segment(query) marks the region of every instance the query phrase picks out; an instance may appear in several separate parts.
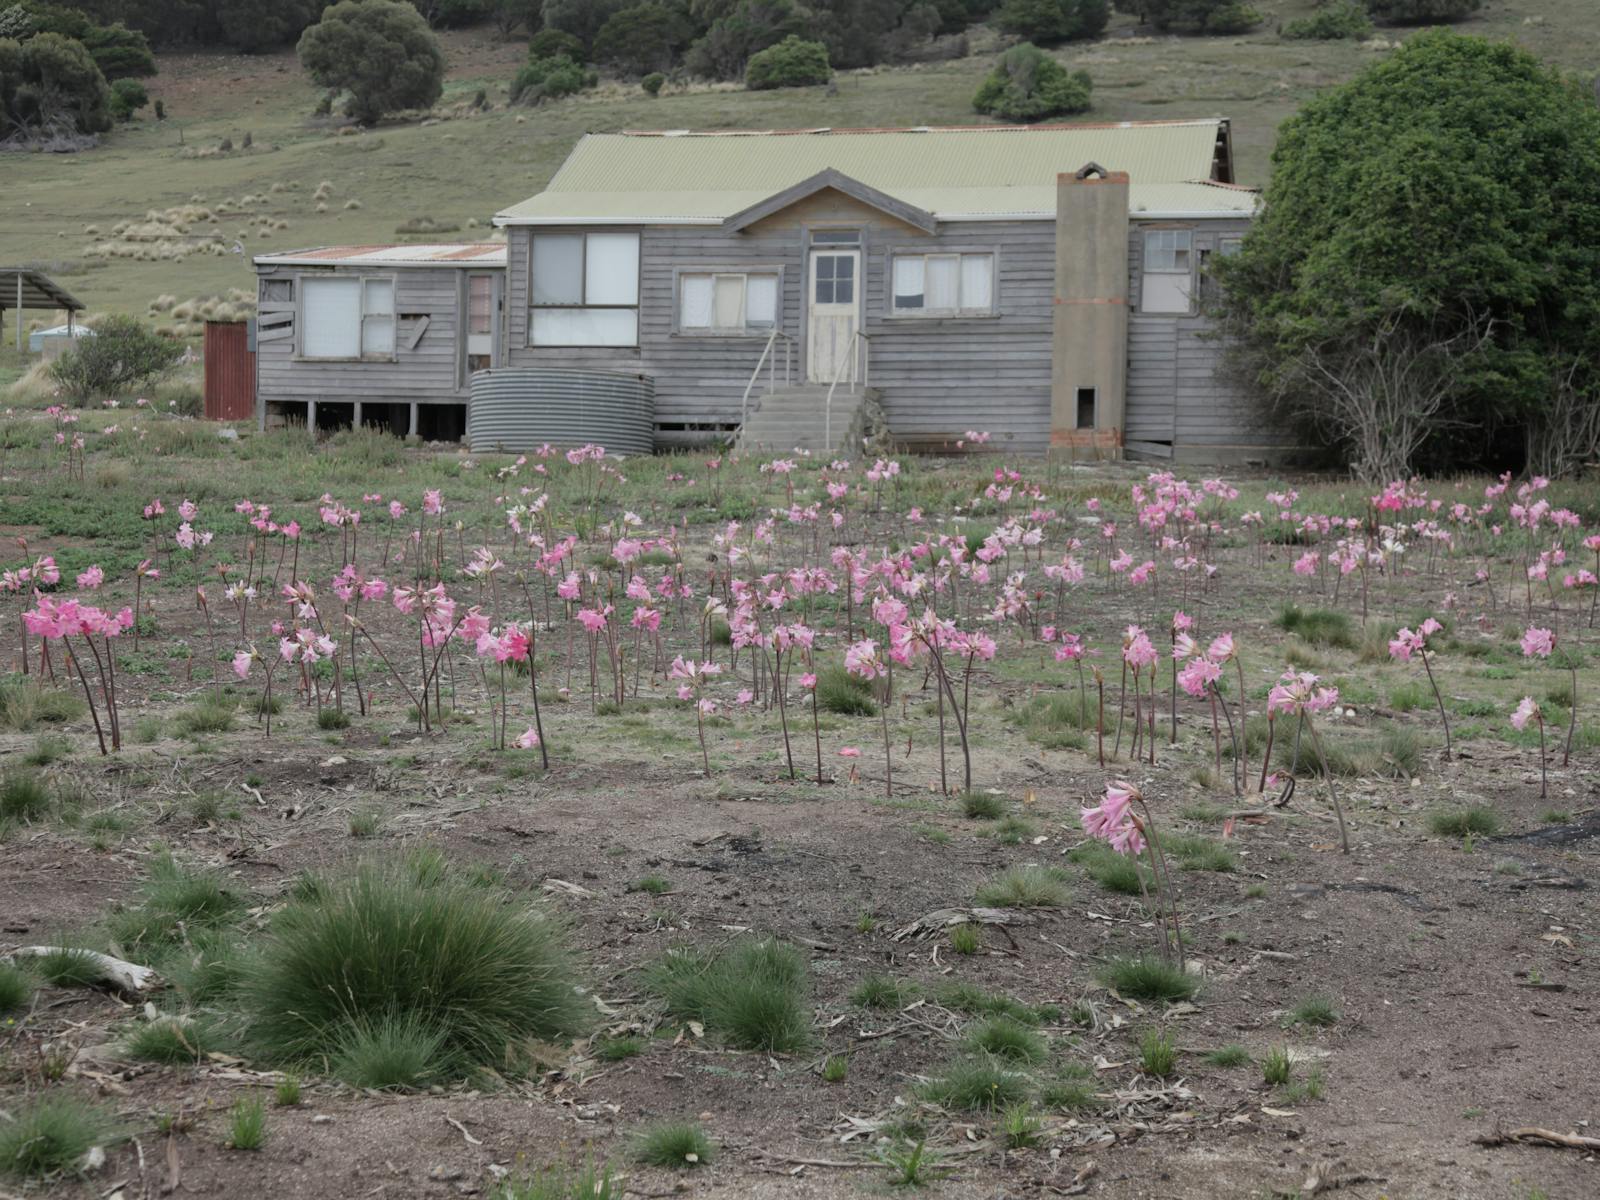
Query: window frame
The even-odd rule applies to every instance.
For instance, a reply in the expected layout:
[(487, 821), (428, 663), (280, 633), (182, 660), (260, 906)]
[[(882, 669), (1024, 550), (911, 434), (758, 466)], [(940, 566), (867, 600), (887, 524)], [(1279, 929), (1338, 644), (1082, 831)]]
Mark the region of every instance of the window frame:
[[(1206, 283), (1200, 267), (1202, 257), (1211, 247), (1212, 238), (1199, 236), (1203, 231), (1190, 225), (1159, 225), (1140, 229), (1138, 314), (1171, 318), (1193, 317), (1199, 314), (1202, 300), (1201, 293)], [(1148, 306), (1150, 291), (1146, 281), (1152, 276), (1166, 280), (1187, 279), (1185, 308), (1152, 308)], [(1150, 239), (1164, 235), (1182, 235), (1188, 239), (1185, 249), (1187, 266), (1152, 266)], [(1173, 246), (1174, 254), (1179, 247)]]
[[(526, 256), (525, 306), (527, 315), (523, 327), (523, 345), (530, 350), (569, 349), (603, 351), (636, 350), (641, 346), (641, 326), (643, 259), (642, 230), (625, 228), (553, 227), (530, 227)], [(588, 278), (588, 239), (594, 235), (620, 235), (633, 236), (635, 243), (634, 303), (630, 304), (587, 304)], [(540, 310), (563, 311), (630, 311), (634, 313), (634, 337), (629, 343), (543, 343), (535, 341), (533, 327), (535, 314)], [(534, 301), (535, 242), (541, 236), (578, 236), (581, 240), (578, 277), (581, 300), (575, 304), (541, 304)]]
[[(1144, 230), (1141, 263), (1141, 272), (1147, 274), (1186, 274), (1193, 275), (1196, 261), (1195, 229), (1185, 227), (1167, 227)], [(1150, 240), (1154, 237), (1169, 235), (1183, 234), (1188, 238), (1188, 245), (1183, 248), (1188, 260), (1184, 266), (1155, 267), (1151, 265)], [(1178, 248), (1174, 245), (1173, 250), (1175, 256)]]
[[(999, 246), (985, 245), (963, 245), (933, 248), (924, 244), (891, 246), (886, 251), (883, 286), (884, 306), (884, 320), (984, 320), (1000, 317), (999, 288), (1001, 257)], [(924, 278), (926, 282), (926, 260), (930, 258), (953, 257), (957, 259), (958, 304), (961, 275), (961, 258), (989, 256), (991, 264), (989, 305), (985, 308), (923, 309), (900, 309), (895, 302), (895, 261), (900, 258), (920, 258), (924, 260)]]
[[(786, 272), (783, 263), (769, 264), (745, 264), (730, 266), (710, 266), (692, 265), (674, 266), (672, 274), (672, 313), (671, 336), (697, 338), (767, 339), (776, 331), (784, 330)], [(684, 326), (682, 322), (682, 281), (684, 276), (712, 276), (736, 275), (744, 277), (747, 298), (749, 276), (772, 276), (776, 278), (776, 302), (773, 325), (769, 327), (753, 327), (746, 325), (738, 329)]]
[[(310, 363), (395, 363), (399, 361), (399, 303), (398, 272), (356, 273), (331, 270), (319, 272), (301, 272), (294, 275), (295, 361)], [(357, 325), (357, 353), (353, 356), (308, 355), (304, 350), (306, 285), (331, 281), (356, 283), (360, 309)], [(387, 355), (365, 354), (361, 348), (365, 341), (368, 315), (366, 307), (369, 282), (388, 283), (390, 288), (391, 310), (387, 313), (373, 315), (388, 318), (392, 331), (391, 349)]]

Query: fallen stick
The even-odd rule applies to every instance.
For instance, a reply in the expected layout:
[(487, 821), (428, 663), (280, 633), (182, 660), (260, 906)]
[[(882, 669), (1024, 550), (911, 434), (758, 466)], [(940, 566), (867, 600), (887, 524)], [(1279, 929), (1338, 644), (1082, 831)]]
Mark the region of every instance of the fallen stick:
[(1559, 1148), (1570, 1148), (1591, 1151), (1600, 1150), (1600, 1138), (1573, 1134), (1566, 1134), (1537, 1127), (1523, 1127), (1507, 1132), (1498, 1132), (1473, 1138), (1474, 1143), (1486, 1147), (1493, 1147), (1510, 1143), (1543, 1144)]
[(138, 994), (155, 986), (158, 981), (157, 973), (152, 969), (89, 950), (64, 947), (30, 946), (19, 948), (6, 957), (12, 960), (23, 957), (40, 957), (59, 954), (74, 955), (93, 964), (101, 972), (99, 980), (126, 994)]

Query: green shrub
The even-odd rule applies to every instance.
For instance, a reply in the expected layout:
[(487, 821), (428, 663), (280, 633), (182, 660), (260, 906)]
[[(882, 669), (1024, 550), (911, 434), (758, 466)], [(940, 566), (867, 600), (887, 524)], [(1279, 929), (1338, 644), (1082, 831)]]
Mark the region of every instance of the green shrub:
[(546, 27), (533, 34), (528, 43), (528, 61), (550, 58), (565, 57), (576, 63), (582, 64), (587, 60), (583, 40), (564, 30)]
[(685, 58), (685, 65), (692, 74), (715, 79), (734, 79), (742, 77), (751, 56), (793, 35), (807, 36), (817, 24), (811, 10), (791, 0), (729, 0), (716, 7), (721, 13), (691, 47)]
[(104, 1110), (60, 1089), (52, 1089), (41, 1096), (9, 1106), (12, 1120), (0, 1121), (0, 1174), (26, 1179), (49, 1179), (71, 1172), (90, 1149), (106, 1141), (114, 1129), (111, 1116)]
[(149, 99), (146, 88), (135, 79), (123, 78), (111, 83), (110, 110), (115, 118), (122, 121), (130, 121), (137, 110), (148, 107)]
[(1071, 72), (1032, 44), (1025, 43), (1004, 52), (975, 95), (972, 103), (975, 110), (1006, 121), (1031, 122), (1045, 118), (1086, 112), (1090, 107), (1091, 80), (1085, 71)]
[(1427, 24), (1459, 21), (1479, 10), (1483, 0), (1368, 0), (1368, 8), (1375, 19), (1392, 24)]
[(0, 49), (0, 137), (20, 136), (25, 139), (50, 136), (66, 125), (80, 134), (104, 133), (111, 128), (110, 91), (99, 66), (81, 42), (54, 32), (41, 32), (17, 45), (8, 41), (9, 51)]
[(1336, 0), (1316, 10), (1309, 16), (1287, 23), (1280, 32), (1285, 39), (1302, 40), (1364, 39), (1373, 32), (1373, 24), (1366, 6), (1359, 0)]
[(92, 27), (78, 36), (106, 80), (111, 81), (114, 92), (116, 83), (131, 78), (157, 75), (157, 67), (148, 39), (143, 31), (128, 28), (120, 22), (112, 25)]
[(649, 96), (658, 96), (666, 82), (666, 76), (660, 72), (651, 72), (643, 77), (641, 81), (641, 87)]
[(670, 69), (693, 36), (693, 29), (683, 13), (666, 4), (647, 0), (617, 12), (606, 21), (594, 38), (593, 53), (595, 61), (607, 64), (622, 75), (638, 76)]
[(673, 950), (646, 972), (646, 985), (666, 1002), (669, 1011), (680, 1018), (701, 1020), (707, 1028), (740, 1049), (780, 1052), (804, 1049), (812, 1041), (807, 963), (796, 948), (773, 939), (745, 939), (712, 956), (689, 950)]
[(746, 66), (745, 83), (748, 90), (766, 90), (787, 87), (813, 86), (827, 83), (831, 75), (827, 49), (821, 42), (808, 41), (791, 34), (782, 41), (751, 56)]
[(179, 348), (171, 341), (155, 333), (134, 317), (114, 314), (99, 322), (93, 337), (80, 338), (50, 366), (50, 374), (66, 396), (81, 404), (99, 398), (117, 398), (147, 385), (176, 365)]
[(1030, 42), (1048, 45), (1070, 40), (1098, 37), (1104, 30), (1109, 16), (1110, 0), (1006, 0), (994, 17), (994, 23), (1001, 30)]
[(656, 1125), (641, 1131), (635, 1138), (634, 1155), (640, 1162), (650, 1165), (674, 1168), (694, 1167), (708, 1164), (713, 1161), (716, 1147), (697, 1123), (689, 1122), (670, 1122)]
[(297, 48), (299, 59), (310, 78), (321, 87), (348, 91), (347, 113), (363, 124), (372, 124), (389, 112), (430, 108), (442, 94), (445, 63), (437, 39), (415, 8), (397, 0), (344, 0), (325, 9), (319, 22), (302, 33)]
[(1258, 10), (1247, 4), (1235, 2), (1221, 5), (1209, 13), (1203, 27), (1203, 33), (1222, 36), (1242, 34), (1260, 25), (1264, 18)]
[(319, 881), (295, 895), (276, 919), (242, 990), (252, 1036), (266, 1057), (287, 1062), (314, 1061), (348, 1048), (352, 1028), (371, 1031), (393, 1023), (443, 1031), (442, 1054), (463, 1069), (488, 1064), (503, 1072), (527, 1067), (521, 1050), (533, 1039), (553, 1040), (580, 1032), (588, 1011), (575, 989), (576, 973), (561, 932), (546, 916), (516, 901), (502, 887), (472, 881), (447, 868), (423, 881), (409, 863), (363, 866), (343, 878)]
[(567, 56), (533, 59), (519, 71), (512, 84), (511, 101), (518, 104), (535, 104), (544, 100), (556, 100), (595, 86), (599, 80), (597, 74)]

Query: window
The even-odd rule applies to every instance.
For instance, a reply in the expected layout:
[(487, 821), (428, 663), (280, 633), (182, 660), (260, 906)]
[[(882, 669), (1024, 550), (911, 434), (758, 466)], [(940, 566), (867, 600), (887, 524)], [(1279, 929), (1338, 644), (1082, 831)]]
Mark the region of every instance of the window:
[(681, 331), (726, 334), (770, 331), (777, 323), (779, 280), (778, 274), (711, 273), (683, 273), (679, 277), (678, 327)]
[(466, 370), (470, 374), (493, 367), (493, 357), (495, 278), (484, 274), (467, 275)]
[(1151, 313), (1188, 314), (1192, 307), (1192, 231), (1180, 229), (1149, 230), (1145, 234), (1143, 272), (1141, 284), (1141, 311)]
[(893, 288), (892, 311), (895, 315), (925, 316), (988, 315), (994, 310), (994, 255), (986, 253), (974, 254), (897, 255), (893, 258), (892, 273)]
[(537, 346), (636, 346), (638, 342), (639, 240), (637, 233), (552, 233), (532, 236), (530, 344)]
[(813, 244), (825, 244), (854, 246), (860, 244), (861, 238), (860, 229), (815, 229), (810, 232), (810, 239)]
[(294, 295), (292, 279), (262, 279), (259, 291), (260, 301), (279, 302), (292, 301)]
[(1076, 394), (1076, 428), (1080, 430), (1088, 430), (1096, 428), (1096, 389), (1092, 387), (1078, 388)]
[(812, 303), (816, 305), (855, 305), (857, 251), (819, 252), (812, 255), (813, 287)]
[(303, 299), (301, 357), (312, 359), (393, 361), (395, 357), (395, 309), (394, 280), (390, 278), (329, 277), (303, 280)]

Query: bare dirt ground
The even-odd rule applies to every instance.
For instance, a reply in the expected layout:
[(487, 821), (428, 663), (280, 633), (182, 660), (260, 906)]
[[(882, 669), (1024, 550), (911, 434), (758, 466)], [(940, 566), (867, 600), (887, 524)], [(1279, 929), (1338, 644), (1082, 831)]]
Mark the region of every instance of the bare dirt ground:
[[(610, 716), (591, 715), (580, 652), (571, 702), (546, 705), (551, 771), (487, 748), (483, 694), (462, 682), (449, 730), (419, 736), (392, 694), (345, 731), (325, 732), (293, 698), (269, 737), (242, 715), (232, 732), (157, 739), (101, 760), (84, 722), (69, 728), (76, 753), (50, 767), (123, 821), (117, 833), (57, 820), (16, 827), (0, 846), (0, 935), (4, 946), (58, 941), (130, 901), (159, 845), (221, 872), (256, 903), (261, 926), (300, 873), (429, 844), (561, 912), (596, 1002), (597, 1034), (639, 1033), (645, 1052), (603, 1063), (591, 1039), (549, 1048), (545, 1072), (490, 1092), (459, 1085), (416, 1095), (368, 1093), (310, 1076), (298, 1107), (268, 1108), (266, 1144), (254, 1154), (224, 1148), (228, 1112), (239, 1096), (269, 1094), (274, 1074), (227, 1052), (191, 1068), (131, 1062), (120, 1046), (140, 1007), (106, 993), (45, 987), (0, 1038), (0, 1084), (13, 1100), (39, 1088), (51, 1053), (69, 1048), (64, 1087), (111, 1104), (129, 1135), (95, 1174), (38, 1190), (40, 1195), (329, 1197), (491, 1195), (501, 1174), (550, 1163), (610, 1162), (630, 1196), (819, 1197), (885, 1194), (891, 1174), (872, 1152), (885, 1123), (917, 1128), (935, 1156), (928, 1192), (953, 1197), (1262, 1198), (1329, 1194), (1423, 1200), (1580, 1199), (1600, 1194), (1595, 1154), (1538, 1144), (1477, 1144), (1521, 1127), (1592, 1133), (1596, 1032), (1591, 889), (1600, 835), (1592, 752), (1581, 749), (1539, 799), (1537, 759), (1490, 728), (1459, 730), (1456, 759), (1444, 761), (1429, 707), (1397, 712), (1385, 698), (1406, 671), (1323, 648), (1322, 667), (1356, 697), (1324, 726), (1332, 742), (1400, 726), (1424, 738), (1416, 778), (1343, 777), (1353, 852), (1341, 855), (1325, 788), (1308, 778), (1285, 809), (1204, 778), (1213, 743), (1205, 709), (1183, 700), (1176, 745), (1163, 699), (1156, 762), (1097, 766), (1092, 748), (1049, 749), (1027, 736), (1026, 706), (1039, 694), (1076, 694), (1074, 678), (1012, 641), (974, 684), (974, 787), (996, 792), (1027, 832), (1009, 845), (939, 792), (933, 707), (913, 672), (894, 702), (895, 791), (885, 797), (877, 718), (824, 716), (824, 786), (804, 778), (815, 766), (808, 729), (794, 716), (798, 781), (788, 778), (772, 713), (739, 712), (710, 726), (713, 777), (702, 774), (692, 720), (660, 682)], [(1084, 839), (1076, 816), (1115, 773), (1138, 781), (1168, 832), (1201, 833), (1233, 850), (1235, 870), (1174, 873), (1191, 968), (1204, 978), (1194, 1002), (1170, 1007), (1121, 999), (1094, 978), (1109, 955), (1153, 948), (1156, 931), (1140, 900), (1105, 891), (1065, 856)], [(812, 967), (816, 1049), (800, 1056), (736, 1052), (663, 1013), (636, 970), (676, 945), (718, 946), (747, 930), (802, 947)], [(1006, 1149), (993, 1113), (948, 1113), (919, 1101), (916, 1086), (956, 1055), (970, 1019), (938, 1001), (952, 980), (1052, 1010), (1049, 1074), (1071, 1062), (1089, 1068), (1097, 1107), (1041, 1112), (1037, 1145)], [(1204, 603), (1204, 631), (1234, 630), (1244, 648), (1252, 697), (1282, 670), (1283, 634), (1270, 624), (1295, 548), (1273, 547), (1261, 572), (1243, 545), (1225, 552), (1236, 580)], [(1016, 910), (970, 954), (902, 931), (926, 913), (970, 905), (980, 884), (1029, 862), (1067, 868), (1072, 894), (1063, 908)], [(663, 1118), (697, 1118), (721, 1147), (714, 1162), (687, 1173), (634, 1164), (630, 1137)], [(162, 671), (125, 676), (124, 727), (202, 696), (207, 667), (178, 659)], [(1149, 602), (1091, 582), (1071, 622), (1107, 645)], [(1452, 699), (1534, 687), (1465, 654), (1440, 658)], [(924, 998), (902, 1011), (862, 1010), (848, 996), (868, 974), (916, 981)], [(1496, 810), (1500, 832), (1465, 840), (1430, 833), (1427, 815), (1470, 803)], [(1160, 1025), (1181, 1052), (1173, 1075), (1157, 1080), (1139, 1071), (1139, 1035)], [(163, 637), (202, 643), (198, 620), (167, 591), (156, 598)], [(1434, 601), (1449, 581), (1417, 577), (1382, 596), (1398, 612)], [(1276, 1047), (1290, 1050), (1300, 1092), (1266, 1086), (1258, 1062)], [(1320, 993), (1338, 1012), (1327, 1028), (1288, 1024), (1294, 1005)], [(0, 733), (0, 762), (10, 767), (36, 746), (35, 734)], [(1255, 1063), (1214, 1067), (1207, 1053), (1241, 1043)], [(223, 811), (196, 819), (193, 798), (218, 793)], [(842, 1082), (820, 1074), (830, 1054), (848, 1059)], [(668, 881), (661, 895), (635, 889), (649, 875)]]

